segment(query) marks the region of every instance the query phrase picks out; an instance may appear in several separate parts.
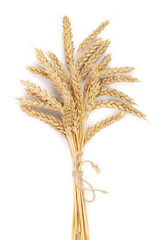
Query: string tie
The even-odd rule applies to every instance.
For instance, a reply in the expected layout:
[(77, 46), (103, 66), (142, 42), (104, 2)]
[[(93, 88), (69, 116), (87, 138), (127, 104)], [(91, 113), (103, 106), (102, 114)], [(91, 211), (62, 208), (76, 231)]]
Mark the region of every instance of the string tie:
[[(83, 151), (81, 150), (79, 151), (77, 151), (73, 157), (73, 168), (72, 175), (75, 179), (77, 185), (80, 190), (84, 191), (88, 191), (92, 192), (92, 198), (93, 199), (89, 200), (85, 198), (86, 201), (90, 203), (94, 201), (96, 196), (95, 192), (98, 191), (102, 193), (106, 194), (109, 193), (105, 191), (100, 189), (94, 189), (92, 185), (87, 181), (83, 178), (83, 176), (82, 165), (86, 163), (90, 163), (91, 167), (95, 169), (96, 173), (98, 174), (100, 173), (100, 169), (98, 165), (94, 164), (91, 160), (88, 160), (82, 161)], [(84, 183), (88, 185), (88, 188), (84, 186)]]

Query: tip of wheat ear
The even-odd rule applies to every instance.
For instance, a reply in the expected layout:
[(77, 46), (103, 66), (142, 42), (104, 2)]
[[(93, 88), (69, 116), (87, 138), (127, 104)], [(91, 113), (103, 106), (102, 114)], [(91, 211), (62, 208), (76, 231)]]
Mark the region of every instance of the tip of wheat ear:
[(22, 85), (24, 86), (25, 85), (25, 81), (23, 80), (19, 80)]
[(20, 105), (20, 109), (24, 112), (28, 112), (28, 107), (24, 105)]

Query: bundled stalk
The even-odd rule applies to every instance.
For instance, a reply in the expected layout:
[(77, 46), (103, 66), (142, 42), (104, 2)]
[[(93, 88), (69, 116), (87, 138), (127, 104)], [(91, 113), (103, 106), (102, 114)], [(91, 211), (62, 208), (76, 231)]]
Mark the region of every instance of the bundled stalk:
[[(44, 53), (41, 49), (36, 49), (36, 55), (41, 65), (41, 69), (33, 66), (26, 67), (31, 72), (43, 76), (46, 80), (50, 80), (60, 94), (60, 100), (50, 93), (29, 81), (21, 81), (27, 93), (30, 97), (18, 99), (22, 110), (30, 116), (37, 118), (46, 123), (59, 132), (66, 140), (69, 146), (71, 154), (73, 166), (73, 212), (72, 233), (71, 240), (90, 240), (86, 207), (86, 201), (91, 202), (95, 200), (95, 192), (99, 191), (103, 193), (108, 193), (98, 189), (94, 189), (90, 183), (83, 178), (83, 173), (82, 168), (83, 164), (87, 163), (99, 173), (100, 171), (99, 167), (92, 162), (83, 160), (83, 150), (86, 143), (98, 132), (102, 129), (122, 119), (128, 112), (140, 118), (145, 119), (145, 115), (134, 107), (135, 103), (129, 96), (109, 86), (110, 84), (124, 82), (136, 82), (139, 80), (127, 74), (133, 70), (133, 67), (108, 68), (108, 65), (111, 60), (111, 54), (103, 56), (109, 45), (110, 41), (98, 38), (99, 33), (108, 25), (109, 21), (104, 22), (86, 38), (79, 46), (75, 53), (71, 25), (69, 18), (65, 16), (63, 19), (63, 29), (64, 51), (69, 75), (55, 54), (51, 52)], [(92, 126), (89, 126), (88, 121), (91, 112), (99, 108), (112, 108), (118, 111), (115, 115), (109, 116)], [(98, 96), (107, 96), (115, 98), (110, 100), (99, 100)], [(92, 198), (87, 200), (86, 196), (86, 192), (91, 192)], [(102, 61), (98, 64), (97, 62), (102, 55)], [(55, 116), (55, 112), (59, 112), (59, 118)], [(49, 113), (43, 112), (47, 109)]]

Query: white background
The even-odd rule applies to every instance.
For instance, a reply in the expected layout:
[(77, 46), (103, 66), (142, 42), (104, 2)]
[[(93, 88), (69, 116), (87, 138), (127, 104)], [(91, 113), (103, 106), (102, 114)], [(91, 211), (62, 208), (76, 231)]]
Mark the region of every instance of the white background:
[[(66, 240), (70, 239), (72, 218), (72, 179), (71, 174), (72, 168), (70, 154), (67, 144), (58, 133), (45, 124), (35, 119), (30, 118), (20, 111), (15, 97), (24, 96), (24, 91), (20, 84), (19, 79), (28, 79), (39, 84), (47, 89), (52, 89), (51, 85), (43, 79), (29, 73), (25, 70), (25, 66), (37, 63), (34, 53), (34, 47), (39, 47), (55, 52), (64, 64), (62, 33), (62, 17), (67, 14), (72, 22), (75, 45), (76, 46), (94, 29), (104, 20), (110, 19), (111, 23), (100, 36), (111, 39), (111, 44), (107, 52), (113, 52), (113, 60), (110, 67), (131, 66), (137, 67), (133, 74), (140, 79), (142, 83), (128, 84), (119, 84), (119, 88), (132, 96), (139, 105), (139, 109), (148, 115), (148, 121), (144, 121), (128, 114), (125, 119), (103, 130), (86, 145), (84, 152), (84, 159), (90, 159), (99, 165), (102, 171), (101, 175), (97, 176), (89, 166), (85, 166), (85, 177), (96, 187), (108, 190), (110, 194), (106, 195), (98, 193), (95, 203), (87, 204), (91, 240), (107, 239), (112, 240), (122, 239), (127, 240), (160, 240), (160, 158), (159, 143), (160, 129), (159, 98), (160, 79), (159, 68), (160, 64), (159, 1), (127, 0), (90, 1), (85, 0), (75, 1), (68, 0), (50, 1), (19, 0), (1, 1), (0, 8), (0, 69), (1, 73), (0, 92), (1, 115), (0, 134), (1, 138), (0, 163), (0, 240)], [(92, 121), (103, 118), (107, 111), (99, 112)]]

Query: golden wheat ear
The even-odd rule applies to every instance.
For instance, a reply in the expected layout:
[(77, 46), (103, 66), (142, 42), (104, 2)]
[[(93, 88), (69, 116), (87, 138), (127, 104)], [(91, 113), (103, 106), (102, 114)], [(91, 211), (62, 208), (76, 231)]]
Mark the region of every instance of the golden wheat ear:
[(135, 78), (131, 76), (125, 75), (121, 75), (123, 76), (112, 76), (104, 78), (100, 81), (100, 87), (104, 87), (104, 86), (116, 83), (124, 82), (128, 82), (132, 83), (136, 82), (140, 82), (139, 79)]
[(48, 76), (48, 77), (52, 83), (59, 93), (62, 93), (61, 82), (61, 81), (60, 77), (59, 77), (57, 72), (52, 64), (49, 60), (45, 55), (41, 49), (37, 49), (37, 47), (35, 50), (37, 59), (38, 59), (42, 66), (45, 71), (45, 72)]
[(84, 140), (84, 145), (97, 133), (104, 128), (118, 121), (123, 118), (126, 114), (124, 112), (121, 112), (117, 113), (117, 114), (110, 117), (108, 117), (98, 123), (97, 123), (94, 125), (90, 127), (89, 126), (86, 132), (85, 131)]
[(103, 22), (98, 26), (98, 28), (93, 31), (87, 38), (85, 38), (79, 46), (76, 52), (76, 56), (78, 56), (78, 54), (84, 50), (90, 43), (96, 39), (96, 38), (100, 33), (109, 23), (109, 21), (107, 20)]
[(71, 24), (69, 19), (66, 15), (63, 19), (63, 36), (64, 48), (65, 56), (67, 64), (69, 71), (71, 71), (71, 67), (74, 63), (74, 56), (73, 58), (74, 50), (73, 38)]
[(85, 79), (86, 77), (89, 73), (93, 65), (96, 64), (96, 63), (100, 57), (104, 54), (108, 47), (110, 43), (110, 40), (106, 40), (101, 43), (103, 44), (100, 44), (100, 45), (92, 55), (89, 59), (84, 65), (81, 71), (81, 75), (82, 79)]
[(102, 43), (103, 42), (102, 39), (98, 39), (94, 41), (93, 42), (85, 51), (84, 51), (77, 61), (76, 64), (77, 71), (80, 72), (80, 71), (84, 65), (89, 59), (92, 55), (98, 48)]
[(58, 108), (57, 110), (56, 108), (52, 106), (53, 105), (46, 102), (47, 101), (38, 100), (31, 98), (19, 98), (17, 99), (21, 105), (24, 105), (30, 107), (34, 107), (42, 109), (51, 110), (55, 112), (56, 112), (56, 109), (58, 112)]
[(92, 111), (96, 109), (103, 108), (112, 108), (120, 110), (126, 112), (130, 113), (136, 116), (145, 120), (146, 120), (146, 115), (142, 113), (142, 112), (135, 108), (131, 106), (118, 101), (112, 101), (104, 100), (102, 101), (97, 101), (95, 105), (92, 110)]
[(32, 107), (27, 106), (25, 105), (21, 105), (21, 110), (27, 114), (28, 116), (36, 118), (48, 124), (52, 127), (56, 129), (60, 134), (61, 132), (61, 134), (64, 138), (66, 134), (64, 127), (63, 128), (63, 123), (58, 119), (54, 117), (47, 114), (45, 114), (37, 110)]
[(100, 78), (104, 78), (108, 76), (109, 76), (113, 75), (112, 76), (120, 74), (124, 74), (132, 72), (134, 69), (134, 67), (121, 67), (119, 68), (108, 68), (101, 71), (100, 72)]
[(86, 100), (84, 100), (86, 104), (85, 109), (86, 111), (90, 112), (93, 107), (94, 107), (97, 96), (99, 92), (99, 76), (98, 67), (95, 63), (95, 65), (93, 65), (92, 69), (92, 73), (89, 78), (89, 82), (86, 94), (84, 95), (85, 99)]
[(112, 54), (107, 54), (107, 55), (103, 57), (103, 58), (99, 64), (98, 67), (99, 71), (104, 70), (108, 65), (112, 59)]
[(133, 100), (132, 98), (131, 98), (127, 95), (122, 92), (112, 88), (101, 88), (97, 96), (97, 97), (102, 96), (106, 96), (104, 95), (110, 96), (116, 98), (129, 105), (137, 105)]
[(47, 52), (48, 57), (50, 58), (56, 69), (58, 74), (62, 80), (68, 83), (69, 81), (69, 79), (67, 73), (62, 64), (58, 58), (55, 54), (51, 52)]
[(43, 70), (35, 67), (33, 66), (27, 66), (26, 68), (29, 72), (40, 75), (41, 76), (45, 78), (49, 78), (48, 77), (47, 73)]
[[(36, 84), (32, 83), (28, 80), (29, 81), (24, 81), (22, 80), (21, 82), (22, 84), (25, 88), (26, 93), (31, 96), (38, 98), (37, 100), (38, 100), (37, 104), (40, 103), (39, 107), (47, 108), (52, 110), (56, 112), (60, 112), (63, 113), (63, 103), (61, 102), (55, 97), (50, 93), (45, 90), (43, 90), (38, 86)], [(24, 99), (29, 107), (30, 105), (32, 100), (33, 105), (36, 105), (36, 100), (35, 100), (31, 99), (29, 102), (29, 99)], [(41, 100), (43, 101), (38, 101)], [(22, 99), (21, 100), (22, 102)]]

